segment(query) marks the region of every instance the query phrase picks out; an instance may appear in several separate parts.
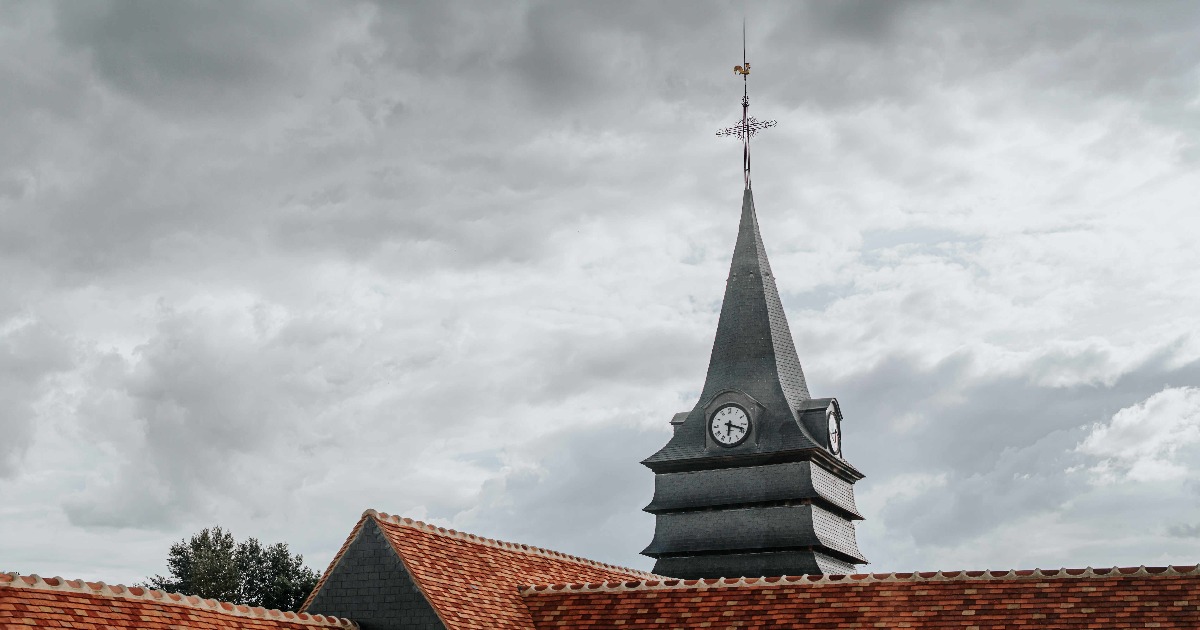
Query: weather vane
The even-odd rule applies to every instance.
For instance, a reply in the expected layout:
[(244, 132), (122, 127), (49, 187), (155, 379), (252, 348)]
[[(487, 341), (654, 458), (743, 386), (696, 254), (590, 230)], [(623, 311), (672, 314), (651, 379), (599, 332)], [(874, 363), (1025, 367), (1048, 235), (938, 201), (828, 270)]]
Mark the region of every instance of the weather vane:
[(750, 188), (751, 184), (750, 175), (750, 140), (758, 131), (775, 126), (778, 122), (774, 120), (760, 121), (748, 115), (749, 100), (748, 95), (748, 76), (750, 72), (750, 65), (746, 59), (746, 34), (745, 21), (743, 21), (743, 65), (734, 66), (734, 73), (740, 75), (744, 82), (744, 93), (742, 101), (743, 113), (741, 121), (733, 126), (717, 131), (716, 136), (733, 136), (743, 141), (744, 153), (744, 178), (746, 189)]

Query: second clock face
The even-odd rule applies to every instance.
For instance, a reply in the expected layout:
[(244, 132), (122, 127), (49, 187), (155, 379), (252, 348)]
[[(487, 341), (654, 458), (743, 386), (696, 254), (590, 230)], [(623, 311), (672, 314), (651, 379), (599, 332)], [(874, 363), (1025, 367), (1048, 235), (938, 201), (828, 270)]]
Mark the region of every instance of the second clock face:
[(835, 409), (831, 406), (827, 411), (827, 418), (830, 450), (835, 454), (840, 454), (841, 447), (840, 424)]
[(723, 446), (731, 447), (740, 444), (749, 436), (750, 422), (746, 413), (742, 408), (735, 405), (727, 405), (717, 410), (713, 415), (710, 421), (710, 432), (714, 440)]

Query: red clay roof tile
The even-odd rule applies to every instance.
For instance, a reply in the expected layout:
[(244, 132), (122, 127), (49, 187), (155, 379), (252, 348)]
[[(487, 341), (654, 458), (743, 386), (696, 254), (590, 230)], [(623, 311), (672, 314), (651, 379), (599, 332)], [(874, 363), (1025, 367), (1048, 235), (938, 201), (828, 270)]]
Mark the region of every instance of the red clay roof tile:
[(81, 630), (96, 630), (116, 628), (135, 628), (146, 630), (310, 630), (314, 628), (357, 628), (357, 624), (345, 619), (266, 609), (141, 588), (84, 581), (0, 573), (0, 627), (71, 628)]
[(1050, 630), (1095, 628), (1154, 627), (1177, 630), (1200, 628), (1200, 567), (1145, 567), (1102, 569), (926, 572), (840, 576), (791, 576), (778, 579), (746, 578), (695, 581), (655, 580), (629, 585), (539, 585), (520, 589), (537, 630), (553, 628), (625, 628), (631, 630), (658, 628), (833, 628), (916, 627), (934, 630), (987, 630), (1028, 625)]

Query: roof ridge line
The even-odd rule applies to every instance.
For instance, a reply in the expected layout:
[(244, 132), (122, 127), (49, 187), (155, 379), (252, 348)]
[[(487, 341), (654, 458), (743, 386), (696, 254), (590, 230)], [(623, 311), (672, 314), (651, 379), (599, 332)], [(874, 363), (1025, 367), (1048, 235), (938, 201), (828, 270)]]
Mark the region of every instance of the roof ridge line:
[(518, 587), (520, 595), (551, 594), (565, 591), (578, 592), (601, 592), (754, 587), (766, 587), (805, 583), (814, 584), (889, 582), (913, 582), (1035, 579), (1093, 579), (1123, 577), (1200, 576), (1200, 564), (1192, 565), (1170, 565), (1163, 567), (1124, 567), (1071, 569), (1065, 568), (1046, 570), (1036, 568), (1031, 570), (983, 571), (968, 570), (921, 572), (897, 572), (877, 574), (854, 574), (842, 575), (820, 574), (792, 576), (683, 579), (660, 579), (590, 583), (570, 583), (527, 585)]
[(364, 517), (369, 516), (388, 523), (425, 531), (439, 535), (446, 536), (498, 548), (519, 551), (541, 556), (567, 560), (594, 567), (622, 571), (646, 577), (650, 580), (664, 580), (669, 578), (648, 572), (594, 560), (557, 551), (520, 543), (497, 540), (434, 525), (417, 520), (368, 509), (362, 513)]
[(317, 625), (333, 624), (339, 627), (358, 629), (357, 623), (345, 618), (272, 609), (229, 602), (178, 593), (172, 593), (143, 587), (107, 584), (103, 581), (91, 582), (82, 579), (70, 580), (58, 576), (45, 578), (36, 574), (24, 575), (14, 572), (0, 572), (0, 588), (16, 588), (68, 592), (89, 595), (148, 601), (170, 605), (176, 605), (243, 617)]

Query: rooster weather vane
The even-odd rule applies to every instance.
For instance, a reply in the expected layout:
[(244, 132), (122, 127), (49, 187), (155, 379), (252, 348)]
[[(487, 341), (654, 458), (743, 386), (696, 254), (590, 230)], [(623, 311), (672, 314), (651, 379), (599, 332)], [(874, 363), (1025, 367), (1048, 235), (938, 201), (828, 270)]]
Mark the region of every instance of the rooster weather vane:
[(744, 180), (746, 189), (750, 189), (751, 185), (750, 174), (750, 138), (761, 130), (775, 126), (778, 122), (774, 120), (760, 121), (753, 117), (748, 116), (749, 99), (748, 94), (748, 76), (750, 72), (750, 65), (746, 59), (746, 38), (744, 21), (743, 26), (743, 64), (734, 67), (734, 73), (742, 76), (744, 83), (744, 94), (742, 100), (743, 115), (741, 120), (735, 125), (716, 132), (716, 136), (733, 136), (743, 141)]

